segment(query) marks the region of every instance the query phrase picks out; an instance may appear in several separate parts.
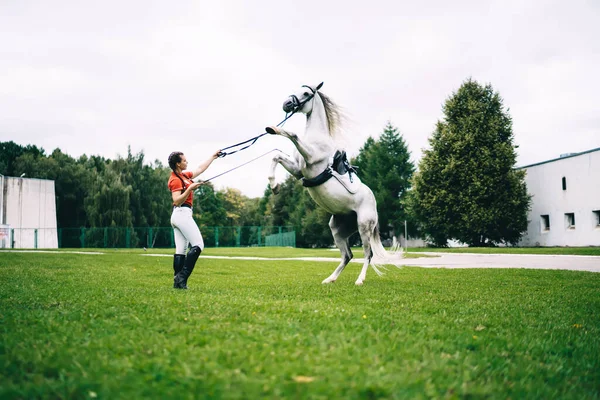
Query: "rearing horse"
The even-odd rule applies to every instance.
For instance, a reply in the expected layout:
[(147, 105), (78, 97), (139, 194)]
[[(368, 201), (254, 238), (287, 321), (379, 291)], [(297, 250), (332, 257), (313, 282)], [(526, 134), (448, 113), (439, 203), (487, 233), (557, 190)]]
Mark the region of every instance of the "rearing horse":
[(302, 180), (310, 195), (316, 203), (332, 215), (329, 224), (336, 245), (341, 253), (341, 262), (331, 275), (321, 283), (334, 283), (353, 256), (348, 240), (353, 233), (358, 231), (362, 240), (364, 252), (364, 263), (355, 285), (363, 285), (369, 264), (379, 276), (381, 273), (376, 264), (391, 264), (393, 258), (401, 253), (388, 254), (382, 245), (379, 233), (378, 216), (375, 197), (370, 189), (362, 183), (346, 159), (345, 153), (337, 151), (334, 139), (341, 123), (339, 109), (328, 97), (319, 91), (323, 83), (313, 87), (305, 85), (296, 93), (288, 97), (283, 104), (283, 110), (287, 113), (301, 112), (307, 116), (305, 134), (301, 138), (296, 134), (277, 127), (267, 127), (266, 131), (271, 134), (280, 135), (292, 141), (297, 151), (292, 158), (279, 154), (273, 158), (269, 178), (270, 186), (274, 193), (278, 193), (278, 186), (275, 182), (275, 169), (279, 163), (293, 176)]

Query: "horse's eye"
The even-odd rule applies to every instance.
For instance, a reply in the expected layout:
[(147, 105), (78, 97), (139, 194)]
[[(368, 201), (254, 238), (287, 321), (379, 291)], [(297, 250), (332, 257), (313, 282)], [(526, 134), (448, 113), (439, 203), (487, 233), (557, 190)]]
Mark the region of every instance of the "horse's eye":
[(308, 97), (309, 95), (309, 93), (308, 92), (304, 92), (304, 96)]

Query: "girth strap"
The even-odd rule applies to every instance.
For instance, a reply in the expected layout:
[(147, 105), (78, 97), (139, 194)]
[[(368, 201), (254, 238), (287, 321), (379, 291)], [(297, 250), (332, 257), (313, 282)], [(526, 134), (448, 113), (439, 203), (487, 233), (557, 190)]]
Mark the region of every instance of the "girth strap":
[(332, 176), (332, 172), (331, 167), (328, 166), (324, 171), (315, 177), (313, 178), (302, 178), (302, 185), (305, 187), (314, 187), (322, 184), (328, 181)]
[(322, 184), (326, 182), (333, 176), (331, 171), (335, 170), (339, 175), (349, 174), (349, 178), (350, 182), (353, 182), (352, 177), (352, 173), (356, 174), (357, 167), (350, 165), (345, 151), (341, 151), (337, 150), (334, 156), (332, 165), (330, 165), (321, 173), (317, 176), (313, 178), (302, 178), (302, 183), (304, 187), (314, 187)]

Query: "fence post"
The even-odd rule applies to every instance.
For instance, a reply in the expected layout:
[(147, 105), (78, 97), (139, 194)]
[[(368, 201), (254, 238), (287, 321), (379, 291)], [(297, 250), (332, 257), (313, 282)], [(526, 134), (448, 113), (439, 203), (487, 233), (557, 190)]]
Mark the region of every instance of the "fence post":
[(153, 244), (153, 229), (151, 226), (148, 231), (148, 239), (147, 248), (151, 248), (153, 247), (152, 242)]
[(130, 232), (130, 228), (126, 228), (126, 248), (130, 248), (131, 240)]
[(34, 229), (34, 249), (37, 249), (38, 247), (38, 229)]
[(241, 227), (238, 226), (236, 230), (237, 230), (236, 239), (236, 247), (240, 247), (241, 239)]
[(215, 228), (215, 246), (218, 247), (219, 247), (219, 230), (218, 226), (216, 227)]
[(80, 228), (81, 233), (80, 238), (80, 242), (81, 248), (85, 248), (85, 228), (83, 227)]
[(103, 236), (104, 242), (104, 248), (107, 248), (108, 244), (108, 229), (106, 226), (104, 229), (104, 238)]
[(58, 228), (57, 230), (58, 236), (58, 248), (62, 248), (62, 233), (63, 229), (62, 228)]

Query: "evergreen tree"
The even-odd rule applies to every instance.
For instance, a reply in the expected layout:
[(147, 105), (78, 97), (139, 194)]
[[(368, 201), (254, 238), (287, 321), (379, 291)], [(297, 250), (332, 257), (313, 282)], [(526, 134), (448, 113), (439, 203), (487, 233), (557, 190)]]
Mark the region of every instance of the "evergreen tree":
[(530, 197), (527, 193), (524, 178), (526, 172), (515, 170), (516, 156), (512, 130), (512, 121), (500, 97), (490, 85), (482, 86), (469, 78), (443, 105), (444, 120), (437, 123), (435, 131), (429, 141), (431, 148), (425, 151), (413, 184), (414, 188), (409, 201), (411, 211), (419, 221), (424, 232), (435, 245), (442, 246), (451, 238), (473, 246), (495, 245), (501, 243), (516, 243), (526, 229)]
[[(380, 230), (382, 237), (396, 236), (404, 232), (404, 221), (409, 219), (403, 205), (407, 192), (411, 185), (411, 179), (415, 169), (414, 165), (410, 160), (410, 153), (406, 144), (398, 129), (388, 122), (384, 128), (383, 132), (378, 140), (369, 137), (352, 163), (357, 166), (360, 179), (372, 190), (376, 198), (379, 217)], [(409, 227), (414, 227), (414, 223), (409, 223)]]
[(293, 226), (296, 231), (296, 243), (298, 247), (325, 247), (333, 245), (333, 239), (328, 224), (329, 220), (331, 216), (324, 210), (316, 205), (310, 196), (308, 192), (294, 176), (289, 176), (280, 186), (280, 190), (277, 196), (270, 196), (270, 206), (267, 211), (270, 221), (269, 225), (276, 226)]

